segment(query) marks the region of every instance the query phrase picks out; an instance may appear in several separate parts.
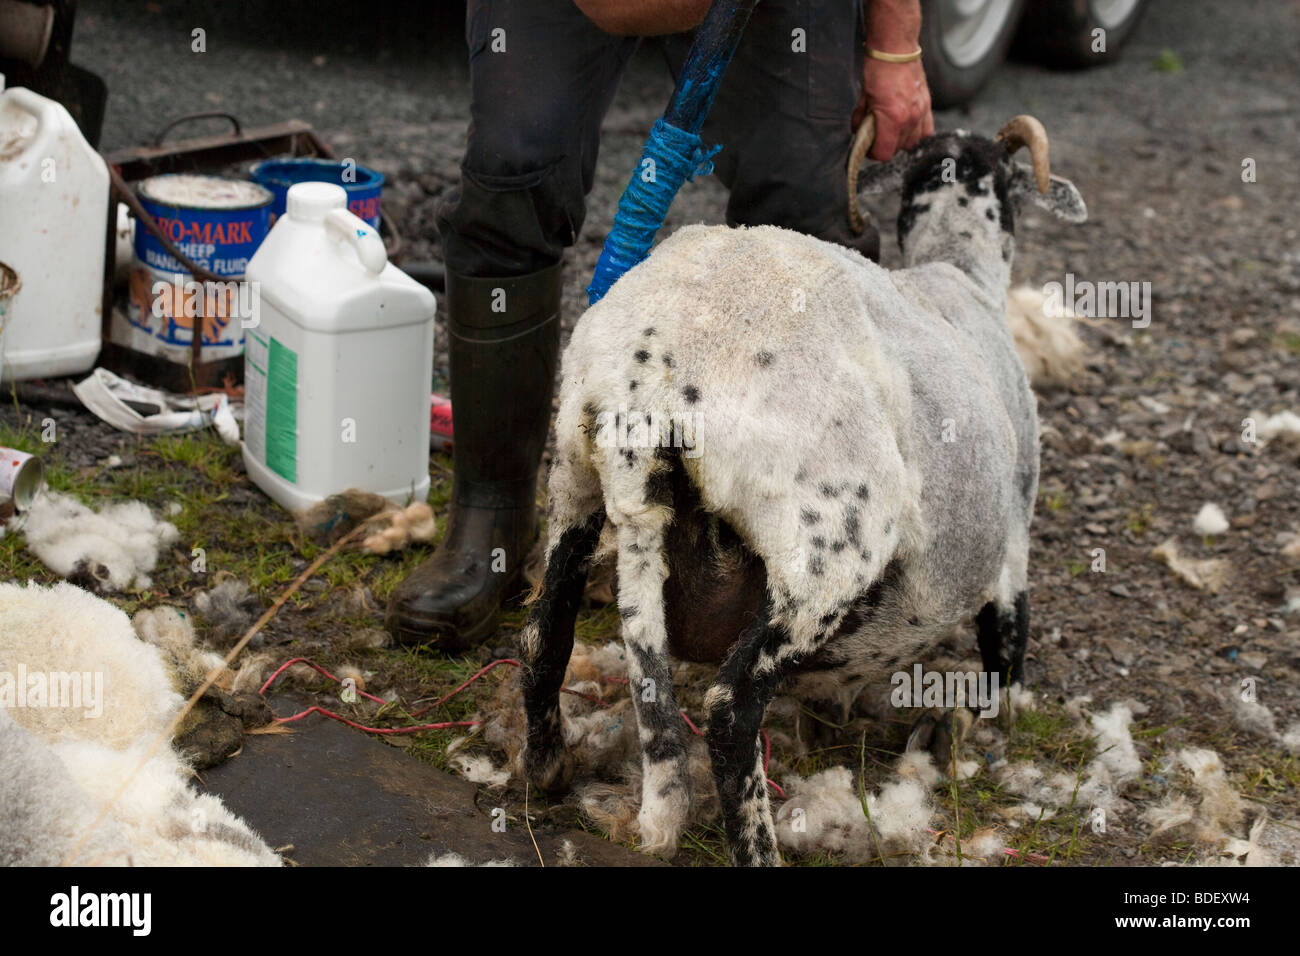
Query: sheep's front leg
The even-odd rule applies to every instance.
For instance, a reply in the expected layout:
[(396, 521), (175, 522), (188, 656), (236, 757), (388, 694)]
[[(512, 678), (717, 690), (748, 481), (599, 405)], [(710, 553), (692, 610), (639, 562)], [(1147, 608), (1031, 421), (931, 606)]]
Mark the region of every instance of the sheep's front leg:
[(720, 799), (727, 844), (734, 865), (780, 865), (758, 733), (767, 707), (797, 659), (777, 653), (791, 641), (786, 629), (769, 621), (770, 607), (763, 610), (761, 619), (745, 633), (723, 664), (705, 699), (708, 723), (707, 737), (715, 781)]
[(583, 521), (570, 525), (551, 538), (542, 586), (520, 638), (524, 666), (522, 680), (527, 727), (525, 767), (529, 781), (547, 792), (565, 789), (571, 780), (575, 763), (564, 745), (558, 697), (572, 650), (576, 617), (585, 585), (589, 563), (597, 545), (606, 514), (599, 508)]
[(618, 527), (618, 594), (624, 641), (628, 654), (630, 690), (634, 704), (643, 756), (642, 797), (638, 818), (640, 850), (670, 857), (674, 854), (690, 808), (691, 794), (687, 760), (686, 725), (677, 706), (668, 652), (662, 587), (668, 574), (664, 552), (664, 520), (652, 516)]

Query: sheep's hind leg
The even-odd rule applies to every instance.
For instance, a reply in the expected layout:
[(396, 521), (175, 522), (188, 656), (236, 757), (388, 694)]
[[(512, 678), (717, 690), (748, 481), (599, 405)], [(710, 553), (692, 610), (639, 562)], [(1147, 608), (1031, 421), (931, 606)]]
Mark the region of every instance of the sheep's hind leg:
[(663, 542), (669, 512), (656, 509), (618, 527), (619, 610), (622, 617), (624, 642), (628, 653), (630, 690), (638, 723), (643, 759), (641, 807), (638, 816), (640, 850), (672, 857), (690, 808), (691, 792), (687, 760), (686, 726), (676, 701), (667, 642), (662, 584), (668, 575)]
[(981, 609), (976, 619), (977, 637), (985, 672), (997, 676), (1004, 706), (1000, 715), (1007, 729), (1015, 725), (1012, 686), (1024, 684), (1024, 663), (1029, 633), (1030, 615), (1028, 594), (1023, 585), (1008, 599), (1001, 595)]
[(974, 710), (964, 706), (948, 709), (932, 708), (922, 715), (913, 725), (905, 748), (907, 752), (928, 751), (934, 760), (935, 766), (950, 774), (955, 774), (955, 762), (958, 751), (977, 714)]
[(756, 623), (746, 631), (723, 664), (705, 699), (708, 722), (707, 737), (715, 781), (721, 802), (724, 828), (732, 861), (737, 865), (780, 865), (780, 859), (767, 789), (759, 733), (764, 714), (785, 677), (807, 656), (786, 654), (792, 641), (785, 626), (772, 621), (770, 602)]
[(524, 760), (528, 780), (548, 793), (562, 790), (570, 784), (574, 768), (573, 759), (564, 745), (558, 697), (573, 646), (575, 621), (585, 585), (589, 563), (597, 545), (605, 519), (604, 509), (598, 509), (560, 529), (554, 509), (551, 518), (553, 524), (541, 589), (519, 639), (524, 659), (522, 683), (527, 724), (527, 737)]
[[(984, 674), (988, 675), (989, 688), (996, 675), (1000, 709), (1009, 727), (1014, 721), (1009, 690), (1013, 684), (1023, 684), (1024, 663), (1029, 631), (1029, 605), (1027, 591), (1022, 587), (1009, 598), (1001, 596), (983, 606), (976, 618), (977, 638)], [(970, 708), (928, 711), (914, 724), (906, 747), (908, 751), (927, 750), (932, 754), (938, 767), (952, 771), (957, 750), (978, 713)], [(1022, 569), (1019, 580), (1025, 579)]]
[(997, 674), (1001, 687), (1008, 688), (1015, 684), (1023, 684), (1025, 656), (1029, 632), (1029, 604), (1027, 591), (1020, 590), (1011, 601), (995, 600), (983, 606), (976, 619), (977, 637), (985, 672)]

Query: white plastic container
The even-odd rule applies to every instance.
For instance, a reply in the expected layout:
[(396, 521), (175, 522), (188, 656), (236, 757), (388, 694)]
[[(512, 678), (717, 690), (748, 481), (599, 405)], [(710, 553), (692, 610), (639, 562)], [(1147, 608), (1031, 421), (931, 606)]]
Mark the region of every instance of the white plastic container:
[(0, 336), (0, 381), (82, 373), (92, 367), (100, 351), (103, 275), (109, 204), (109, 178), (105, 162), (84, 138), (65, 107), (22, 87), (5, 90), (0, 76), (0, 259), (16, 271), (23, 285), (11, 304), (10, 315)]
[(259, 312), (246, 332), (244, 465), (253, 481), (281, 505), (295, 512), (351, 487), (379, 493), (399, 504), (426, 500), (429, 488), (430, 407), (435, 305), (433, 293), (387, 262), (384, 245), (374, 229), (346, 209), (347, 195), (341, 187), (321, 182), (292, 185), (285, 211), (249, 263), (246, 273)]

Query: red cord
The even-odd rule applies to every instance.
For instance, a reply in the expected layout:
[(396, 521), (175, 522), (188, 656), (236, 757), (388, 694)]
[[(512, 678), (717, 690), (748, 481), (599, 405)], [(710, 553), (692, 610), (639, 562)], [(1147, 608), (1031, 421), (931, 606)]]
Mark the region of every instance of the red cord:
[[(320, 706), (313, 706), (303, 711), (285, 718), (275, 717), (277, 723), (293, 722), (314, 713), (318, 713), (364, 732), (395, 735), (414, 733), (430, 730), (478, 726), (483, 721), (458, 721), (426, 724), (399, 728), (378, 728), (362, 725)], [(472, 675), (446, 695), (425, 707), (413, 712), (408, 716), (415, 718), (442, 705), (499, 665), (522, 666), (516, 659), (499, 659), (491, 662)], [(343, 683), (339, 678), (324, 668), (305, 658), (298, 657), (285, 662), (266, 680), (258, 692), (261, 697), (282, 672), (296, 663), (303, 663), (336, 683)], [(763, 768), (768, 784), (785, 800), (786, 795), (783, 789), (766, 775), (771, 753), (770, 738), (765, 730), (761, 730), (765, 745)], [(581, 698), (601, 707), (611, 706), (609, 701), (562, 686), (561, 691)], [(683, 709), (680, 715), (696, 737), (705, 735), (692, 721)], [(389, 703), (358, 688), (357, 693), (381, 705)], [(606, 682), (628, 684), (625, 678), (605, 677)]]
[[(267, 689), (284, 670), (297, 663), (302, 663), (337, 683), (343, 683), (340, 679), (315, 663), (305, 658), (298, 657), (290, 660), (281, 665), (266, 681), (258, 691), (259, 695), (264, 695)], [(387, 702), (362, 690), (358, 689), (358, 693), (373, 701), (382, 705)]]

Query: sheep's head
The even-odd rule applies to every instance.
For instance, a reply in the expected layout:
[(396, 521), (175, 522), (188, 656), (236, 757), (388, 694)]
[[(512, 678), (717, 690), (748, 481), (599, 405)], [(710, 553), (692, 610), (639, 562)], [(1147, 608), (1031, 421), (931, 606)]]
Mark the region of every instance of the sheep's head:
[[(1029, 116), (1016, 116), (992, 139), (960, 130), (929, 137), (911, 150), (899, 152), (888, 162), (871, 167), (862, 175), (859, 193), (870, 194), (900, 190), (902, 199), (898, 222), (898, 239), (907, 264), (938, 259), (961, 262), (991, 255), (1009, 267), (1013, 246), (1015, 214), (1023, 202), (1030, 202), (1069, 222), (1085, 221), (1086, 206), (1072, 182), (1050, 174), (1047, 137), (1040, 122)], [(1033, 166), (1019, 164), (1012, 156), (1020, 147), (1028, 147)]]

